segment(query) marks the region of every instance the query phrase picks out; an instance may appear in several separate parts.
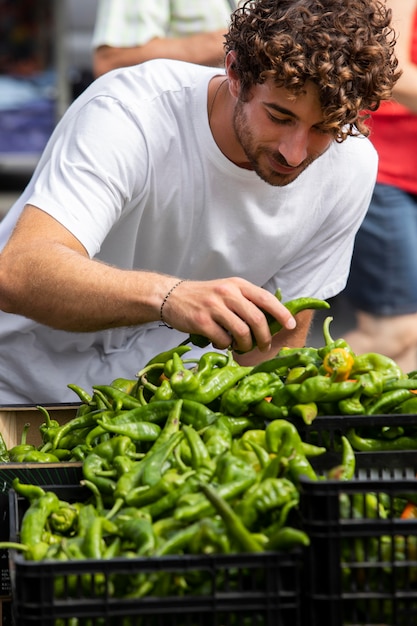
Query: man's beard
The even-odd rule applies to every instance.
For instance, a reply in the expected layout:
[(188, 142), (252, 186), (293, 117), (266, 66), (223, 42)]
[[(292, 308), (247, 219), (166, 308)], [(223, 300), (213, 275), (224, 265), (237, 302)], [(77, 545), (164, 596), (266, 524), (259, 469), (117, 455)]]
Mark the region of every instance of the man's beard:
[[(276, 171), (268, 165), (268, 156), (273, 158), (274, 161), (288, 167), (289, 165), (280, 153), (273, 152), (256, 144), (244, 110), (244, 103), (240, 100), (238, 100), (235, 107), (235, 111), (233, 121), (234, 132), (241, 146), (245, 153), (248, 162), (257, 175), (265, 182), (273, 186), (286, 186), (292, 182), (313, 162), (314, 158), (307, 158), (300, 164), (294, 172), (287, 174), (280, 173)], [(261, 165), (263, 161), (266, 165)]]

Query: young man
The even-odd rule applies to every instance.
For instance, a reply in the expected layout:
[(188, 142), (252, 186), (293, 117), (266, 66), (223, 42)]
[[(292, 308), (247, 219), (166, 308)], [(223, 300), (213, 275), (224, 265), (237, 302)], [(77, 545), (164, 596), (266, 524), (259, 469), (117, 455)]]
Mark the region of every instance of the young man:
[[(300, 296), (331, 298), (345, 287), (354, 237), (369, 204), (377, 168), (376, 152), (361, 132), (367, 132), (361, 112), (390, 97), (397, 75), (389, 16), (380, 0), (326, 0), (261, 0), (246, 3), (234, 13), (226, 41), (225, 71), (176, 61), (157, 60), (110, 73), (94, 82), (71, 106), (51, 138), (28, 187), (0, 225), (0, 293), (0, 402), (44, 402), (75, 400), (66, 385), (71, 382), (89, 389), (92, 384), (123, 376), (132, 377), (152, 356), (181, 342), (190, 332), (206, 335), (219, 350), (232, 345), (245, 355), (237, 358), (248, 365), (273, 356), (282, 345), (304, 346), (312, 316), (305, 310), (294, 319), (273, 294), (280, 287), (284, 302)], [(263, 309), (283, 324), (283, 330), (271, 337)], [(258, 347), (251, 351), (253, 333)]]

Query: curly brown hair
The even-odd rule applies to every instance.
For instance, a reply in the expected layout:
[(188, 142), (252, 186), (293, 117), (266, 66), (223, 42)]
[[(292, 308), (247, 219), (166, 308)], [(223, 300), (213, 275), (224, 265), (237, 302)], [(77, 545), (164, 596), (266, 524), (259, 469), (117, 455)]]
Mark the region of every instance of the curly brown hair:
[(319, 87), (320, 99), (324, 117), (323, 130), (333, 133), (337, 141), (343, 141), (348, 135), (370, 134), (365, 120), (370, 116), (365, 112), (377, 110), (382, 100), (390, 99), (393, 87), (401, 74), (397, 69), (398, 62), (394, 52), (396, 35), (391, 25), (391, 12), (382, 0), (248, 0), (232, 14), (230, 27), (225, 39), (225, 51), (236, 51), (235, 70), (241, 83), (241, 98), (246, 99), (252, 84), (263, 83), (271, 76), (278, 87), (284, 87), (296, 96), (303, 88), (306, 81), (311, 80)]

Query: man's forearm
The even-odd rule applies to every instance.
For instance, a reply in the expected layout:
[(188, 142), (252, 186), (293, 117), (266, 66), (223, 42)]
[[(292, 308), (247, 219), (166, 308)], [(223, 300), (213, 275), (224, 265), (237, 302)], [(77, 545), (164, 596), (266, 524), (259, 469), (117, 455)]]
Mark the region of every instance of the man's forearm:
[(93, 59), (94, 75), (98, 76), (118, 67), (125, 67), (137, 64), (156, 58), (164, 58), (181, 60), (203, 65), (216, 66), (222, 65), (224, 56), (223, 45), (224, 32), (220, 30), (207, 33), (203, 33), (181, 38), (154, 38), (142, 46), (126, 47), (101, 46), (95, 50)]

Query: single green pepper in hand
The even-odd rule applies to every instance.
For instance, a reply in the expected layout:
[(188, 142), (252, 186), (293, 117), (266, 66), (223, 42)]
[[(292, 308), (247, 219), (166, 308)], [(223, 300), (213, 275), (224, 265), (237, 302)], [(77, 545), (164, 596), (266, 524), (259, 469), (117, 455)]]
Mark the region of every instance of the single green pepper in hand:
[[(290, 312), (294, 316), (303, 310), (314, 309), (329, 309), (330, 307), (329, 303), (325, 301), (310, 297), (301, 297), (289, 301), (283, 304)], [(191, 343), (199, 347), (203, 348), (211, 343), (209, 339), (201, 335), (195, 334), (190, 334), (188, 338), (181, 345)], [(283, 328), (282, 324), (267, 312), (263, 311), (266, 318), (272, 336), (279, 332)], [(277, 290), (275, 296), (280, 300), (281, 291)], [(255, 349), (256, 345), (255, 339), (253, 336), (253, 344), (251, 349)]]

